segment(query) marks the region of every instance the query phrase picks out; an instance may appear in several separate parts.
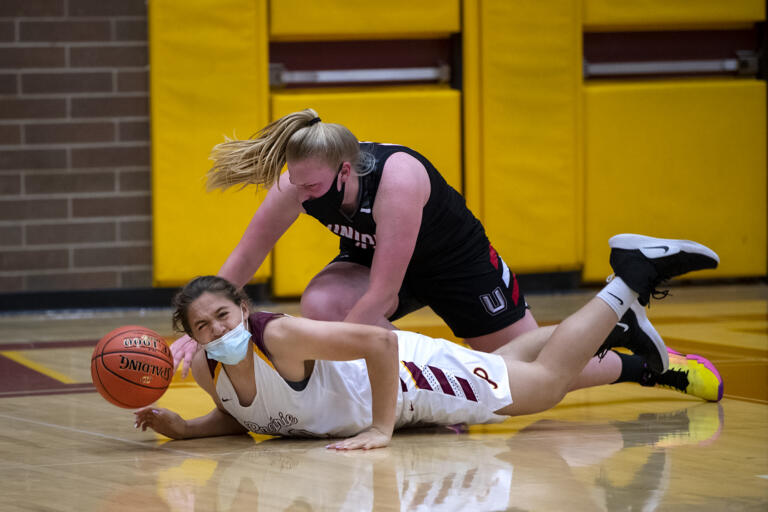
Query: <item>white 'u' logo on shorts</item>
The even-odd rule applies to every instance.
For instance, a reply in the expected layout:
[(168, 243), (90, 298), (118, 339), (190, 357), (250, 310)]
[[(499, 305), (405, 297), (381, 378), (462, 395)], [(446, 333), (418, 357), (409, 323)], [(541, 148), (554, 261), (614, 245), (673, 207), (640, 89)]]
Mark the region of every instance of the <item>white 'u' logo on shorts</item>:
[(491, 315), (494, 316), (505, 310), (507, 307), (507, 302), (500, 287), (496, 287), (491, 294), (482, 294), (479, 298), (487, 312)]

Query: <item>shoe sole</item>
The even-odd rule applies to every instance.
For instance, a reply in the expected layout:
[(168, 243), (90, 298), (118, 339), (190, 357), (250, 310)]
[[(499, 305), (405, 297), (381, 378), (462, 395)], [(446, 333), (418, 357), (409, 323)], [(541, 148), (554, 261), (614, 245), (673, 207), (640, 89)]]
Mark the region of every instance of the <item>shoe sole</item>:
[(718, 255), (711, 249), (699, 243), (688, 240), (668, 239), (656, 238), (643, 235), (633, 234), (621, 234), (613, 236), (609, 240), (609, 245), (611, 248), (628, 250), (638, 250), (645, 256), (650, 259), (655, 259), (672, 255), (682, 252), (689, 254), (697, 254), (709, 258), (715, 262), (715, 267), (719, 264), (720, 260)]
[(662, 365), (661, 369), (651, 368), (658, 373), (663, 373), (667, 371), (669, 367), (668, 349), (661, 337), (648, 319), (644, 309), (637, 301), (634, 301), (630, 307), (630, 308), (634, 313), (639, 327), (652, 341), (660, 357)]
[(693, 354), (686, 355), (679, 352), (673, 349), (667, 348), (668, 353), (675, 354), (673, 355), (683, 356), (690, 360), (694, 360), (701, 364), (711, 371), (716, 377), (719, 383), (718, 388), (718, 396), (717, 401), (719, 402), (722, 398), (724, 390), (723, 380), (719, 372), (713, 364), (707, 359), (701, 356)]

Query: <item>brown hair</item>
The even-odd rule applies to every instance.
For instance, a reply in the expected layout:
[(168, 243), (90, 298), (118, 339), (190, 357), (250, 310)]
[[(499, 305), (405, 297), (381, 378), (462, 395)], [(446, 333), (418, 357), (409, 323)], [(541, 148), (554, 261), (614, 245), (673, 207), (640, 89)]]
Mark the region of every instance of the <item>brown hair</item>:
[(172, 301), (172, 306), (174, 310), (172, 319), (174, 330), (191, 336), (191, 328), (188, 321), (188, 312), (189, 306), (205, 292), (217, 294), (223, 296), (239, 306), (245, 303), (250, 310), (250, 300), (242, 288), (237, 288), (227, 280), (217, 276), (208, 275), (195, 278), (183, 287), (174, 297)]
[(331, 167), (335, 168), (343, 161), (349, 161), (359, 174), (361, 169), (359, 144), (357, 138), (345, 127), (339, 124), (321, 122), (316, 111), (308, 108), (282, 117), (266, 126), (247, 140), (235, 140), (227, 138), (224, 142), (213, 147), (210, 158), (215, 163), (206, 175), (208, 191), (219, 189), (223, 190), (236, 185), (245, 186), (251, 184), (269, 187), (278, 182), (279, 175), (287, 160), (300, 160), (312, 157), (321, 159)]

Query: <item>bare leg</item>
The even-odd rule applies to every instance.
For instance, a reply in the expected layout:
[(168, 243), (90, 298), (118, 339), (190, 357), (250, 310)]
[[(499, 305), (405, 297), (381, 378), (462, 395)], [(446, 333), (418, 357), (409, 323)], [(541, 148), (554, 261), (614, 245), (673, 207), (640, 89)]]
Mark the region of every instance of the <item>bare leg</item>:
[(622, 362), (618, 354), (612, 351), (608, 351), (602, 359), (595, 357), (591, 358), (582, 371), (571, 384), (569, 391), (602, 385), (612, 384), (618, 380), (622, 371)]
[[(508, 359), (524, 362), (534, 362), (541, 351), (551, 337), (557, 326), (544, 326), (522, 335), (493, 352)], [(602, 360), (593, 357), (575, 380), (570, 390), (609, 384), (615, 382), (621, 374), (622, 364), (617, 354), (609, 351)]]
[(556, 329), (558, 325), (553, 325), (538, 328), (527, 332), (515, 338), (493, 351), (494, 353), (510, 359), (526, 362), (534, 362), (543, 348)]
[(510, 415), (528, 414), (545, 410), (556, 405), (571, 388), (617, 322), (617, 314), (602, 299), (594, 298), (577, 312), (567, 318), (557, 326), (534, 362), (522, 362), (505, 357), (509, 374), (511, 394), (515, 402), (498, 413)]
[[(301, 314), (306, 318), (329, 321), (343, 321), (347, 314), (368, 288), (370, 271), (367, 267), (356, 263), (346, 262), (333, 262), (328, 265), (311, 280), (301, 297)], [(396, 328), (383, 316), (375, 325), (390, 329)], [(387, 312), (387, 316), (391, 315), (397, 307), (396, 303), (391, 312)]]
[[(511, 340), (515, 339), (527, 332), (537, 329), (538, 325), (533, 316), (530, 310), (526, 310), (524, 317), (512, 324), (498, 331), (482, 336), (471, 338), (467, 338), (464, 340), (472, 349), (484, 352), (492, 352), (505, 345)], [(536, 357), (533, 354), (531, 360)], [(535, 353), (538, 354), (538, 349)]]

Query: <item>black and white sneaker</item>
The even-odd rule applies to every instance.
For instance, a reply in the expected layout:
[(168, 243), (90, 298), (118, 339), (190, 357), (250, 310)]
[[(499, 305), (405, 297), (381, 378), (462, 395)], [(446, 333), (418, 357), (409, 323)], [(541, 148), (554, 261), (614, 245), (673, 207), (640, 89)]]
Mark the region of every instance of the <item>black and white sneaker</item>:
[(648, 369), (658, 374), (665, 372), (669, 365), (668, 351), (661, 337), (648, 319), (644, 308), (635, 300), (627, 311), (616, 325), (596, 354), (599, 358), (603, 358), (610, 349), (618, 347), (627, 348), (633, 353), (641, 356), (645, 359)]
[(665, 296), (667, 292), (659, 292), (656, 287), (665, 280), (693, 271), (717, 267), (720, 259), (716, 253), (704, 245), (689, 240), (663, 239), (634, 234), (621, 234), (612, 237), (608, 242), (611, 248), (610, 263), (615, 274), (620, 277), (631, 289), (639, 294), (638, 300), (641, 306), (647, 305), (652, 294), (656, 299)]

